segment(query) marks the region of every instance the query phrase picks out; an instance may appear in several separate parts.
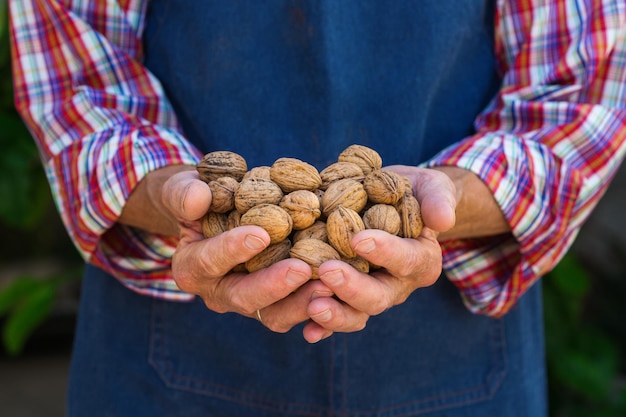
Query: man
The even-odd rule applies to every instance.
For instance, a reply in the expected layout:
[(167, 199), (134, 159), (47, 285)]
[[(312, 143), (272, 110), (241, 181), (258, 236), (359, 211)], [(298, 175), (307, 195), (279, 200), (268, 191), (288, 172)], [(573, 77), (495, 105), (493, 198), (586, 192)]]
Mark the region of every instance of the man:
[[(441, 1), (434, 2), (326, 1), (192, 1), (58, 2), (30, 0), (10, 2), (17, 105), (38, 143), (64, 223), (87, 263), (69, 392), (69, 415), (159, 415), (456, 416), (479, 415), (538, 416), (546, 414), (541, 301), (537, 279), (558, 263), (624, 157), (624, 136), (626, 6), (621, 1)], [(292, 258), (250, 275), (228, 272), (269, 245), (268, 233), (251, 226), (237, 228), (211, 239), (202, 239), (198, 222), (210, 206), (211, 194), (192, 169), (204, 152), (230, 149), (245, 157), (250, 166), (268, 165), (282, 156), (297, 157), (323, 169), (351, 142), (377, 149), (390, 169), (409, 177), (422, 209), (426, 229), (418, 239), (402, 239), (373, 229), (357, 234), (351, 242), (357, 254), (384, 268), (367, 276), (336, 260), (319, 266), (320, 280), (310, 281), (310, 267)]]

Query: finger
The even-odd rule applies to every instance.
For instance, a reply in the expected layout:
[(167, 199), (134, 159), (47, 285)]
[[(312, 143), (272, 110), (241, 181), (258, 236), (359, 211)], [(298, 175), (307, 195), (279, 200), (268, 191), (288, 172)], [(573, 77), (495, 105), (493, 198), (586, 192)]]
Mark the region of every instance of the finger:
[(308, 308), (308, 312), (312, 320), (324, 329), (336, 332), (355, 332), (364, 329), (370, 316), (366, 313), (358, 310), (332, 297), (321, 297), (311, 301)]
[(436, 239), (436, 233), (427, 227), (417, 239), (406, 239), (378, 230), (371, 229), (357, 233), (351, 242), (357, 254), (365, 258), (374, 264), (386, 268), (394, 275), (400, 277), (411, 276), (432, 269), (434, 264), (438, 269), (441, 265), (441, 248)]
[(242, 226), (220, 234), (210, 239), (198, 239), (198, 233), (192, 229), (182, 228), (180, 241), (177, 249), (172, 258), (172, 269), (174, 278), (178, 286), (184, 291), (199, 295), (211, 279), (221, 278), (236, 266), (244, 262), (260, 252), (269, 245), (270, 239), (266, 231), (257, 226)]
[(331, 336), (334, 332), (325, 328), (321, 326), (317, 323), (311, 320), (303, 328), (303, 336), (307, 342), (312, 343), (316, 343)]
[(298, 324), (309, 320), (307, 308), (312, 299), (323, 297), (332, 297), (333, 293), (324, 284), (318, 280), (310, 280), (299, 288), (280, 300), (259, 310), (262, 318), (262, 323), (272, 331), (283, 333), (288, 331)]
[(449, 230), (455, 225), (456, 219), (456, 188), (450, 177), (442, 172), (432, 170), (420, 169), (416, 178), (416, 183), (414, 188), (415, 196), (420, 204), (422, 217), (426, 226), (438, 232), (443, 232)]
[(372, 315), (376, 315), (395, 305), (403, 303), (415, 289), (431, 285), (439, 278), (441, 271), (441, 250), (434, 233), (429, 229), (425, 229), (424, 235), (417, 239), (403, 239), (379, 230), (368, 230), (357, 233), (352, 242), (358, 254), (373, 263), (384, 268), (369, 275), (357, 271), (340, 261), (328, 261), (319, 266), (320, 279), (333, 291), (340, 300), (357, 310)]
[(414, 195), (420, 204), (423, 219), (426, 226), (436, 231), (441, 232), (449, 230), (454, 226), (456, 219), (457, 191), (452, 179), (446, 174), (438, 170), (400, 165), (393, 165), (384, 168), (409, 178), (411, 182)]
[[(328, 261), (319, 266), (319, 278), (342, 302), (348, 305), (356, 311), (364, 312), (368, 316), (379, 314), (388, 308), (395, 304), (395, 289), (387, 282), (374, 277), (370, 275), (359, 272), (346, 263), (339, 261)], [(309, 312), (312, 314), (330, 314), (332, 311), (323, 312), (319, 310)], [(321, 324), (323, 321), (323, 316), (311, 317)], [(320, 302), (316, 302), (315, 305), (320, 306)]]
[[(285, 299), (298, 292), (299, 287), (309, 281), (311, 276), (311, 269), (305, 262), (295, 259), (287, 259), (276, 263), (265, 269), (260, 270), (250, 274), (243, 273), (231, 275), (220, 281), (211, 298), (217, 300), (226, 300), (226, 305), (221, 308), (249, 316), (256, 314), (256, 310), (263, 310), (264, 324), (273, 328), (286, 331), (292, 326), (308, 318), (304, 314), (306, 302), (296, 297), (292, 297), (288, 303)], [(276, 313), (277, 307), (272, 305), (283, 301), (286, 306), (280, 313)], [(301, 314), (293, 314), (300, 300)], [(297, 294), (300, 298), (307, 295)]]
[(209, 185), (200, 180), (196, 171), (184, 171), (175, 174), (167, 180), (163, 186), (162, 200), (164, 205), (169, 209), (176, 218), (185, 221), (192, 221), (200, 219), (209, 209), (212, 197)]

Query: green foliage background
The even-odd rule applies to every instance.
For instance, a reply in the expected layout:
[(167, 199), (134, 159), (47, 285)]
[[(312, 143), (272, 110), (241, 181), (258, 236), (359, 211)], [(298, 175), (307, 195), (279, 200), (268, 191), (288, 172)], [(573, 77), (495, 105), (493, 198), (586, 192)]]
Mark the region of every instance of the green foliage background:
[[(0, 268), (25, 256), (35, 261), (42, 257), (53, 257), (64, 260), (68, 267), (61, 272), (44, 278), (18, 275), (0, 288), (0, 313), (4, 350), (11, 355), (18, 355), (33, 332), (49, 318), (60, 288), (80, 278), (80, 271), (76, 266), (80, 262), (61, 226), (53, 205), (48, 185), (40, 163), (36, 146), (14, 109), (6, 15), (6, 0), (0, 0), (0, 196), (0, 231), (3, 237), (0, 247)], [(550, 403), (550, 414), (554, 417), (603, 417), (626, 416), (626, 366), (624, 354), (626, 350), (626, 304), (621, 300), (626, 294), (626, 280), (622, 277), (590, 277), (589, 273), (572, 255), (568, 255), (551, 274), (543, 279)]]
[(49, 318), (60, 290), (66, 285), (80, 278), (80, 268), (78, 258), (65, 234), (61, 233), (60, 219), (55, 212), (49, 187), (43, 171), (36, 146), (14, 108), (9, 47), (6, 0), (0, 0), (0, 196), (0, 231), (2, 238), (0, 242), (0, 268), (7, 267), (19, 262), (35, 262), (44, 258), (54, 258), (63, 266), (62, 270), (43, 276), (18, 275), (10, 277), (9, 281), (0, 287), (0, 314), (2, 329), (2, 343), (6, 352), (11, 355), (19, 354), (34, 331)]
[(546, 338), (546, 352), (548, 363), (549, 391), (551, 417), (626, 417), (626, 327), (624, 323), (626, 308), (623, 299), (626, 294), (626, 277), (608, 277), (590, 273), (572, 254), (566, 256), (552, 272), (543, 279)]

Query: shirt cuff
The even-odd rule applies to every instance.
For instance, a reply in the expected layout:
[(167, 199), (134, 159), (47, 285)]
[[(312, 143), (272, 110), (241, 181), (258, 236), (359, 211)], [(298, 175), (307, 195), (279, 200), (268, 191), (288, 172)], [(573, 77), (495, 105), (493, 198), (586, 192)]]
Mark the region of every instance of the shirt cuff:
[(457, 240), (442, 243), (444, 273), (460, 290), (467, 306), (471, 311), (496, 317), (500, 317), (510, 310), (529, 287), (558, 263), (573, 241), (578, 230), (572, 219), (572, 213), (582, 184), (574, 170), (565, 169), (557, 158), (541, 143), (525, 140), (519, 136), (497, 133), (488, 133), (467, 139), (452, 147), (446, 149), (424, 164), (425, 167), (454, 166), (469, 170), (479, 176), (491, 191), (511, 228), (511, 233), (486, 238)]

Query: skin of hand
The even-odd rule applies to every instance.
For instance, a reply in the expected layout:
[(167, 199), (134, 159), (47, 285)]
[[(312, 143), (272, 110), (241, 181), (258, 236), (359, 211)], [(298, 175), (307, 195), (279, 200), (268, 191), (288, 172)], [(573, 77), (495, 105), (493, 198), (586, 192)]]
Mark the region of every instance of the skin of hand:
[(200, 219), (210, 206), (211, 194), (209, 187), (199, 179), (193, 166), (172, 166), (152, 172), (139, 183), (123, 210), (120, 222), (156, 233), (180, 236), (180, 242), (172, 260), (173, 277), (181, 290), (200, 296), (209, 309), (218, 312), (235, 312), (254, 318), (257, 309), (261, 310), (264, 325), (274, 332), (286, 332), (299, 323), (308, 321), (303, 330), (304, 339), (313, 343), (328, 337), (334, 332), (354, 332), (364, 328), (369, 318), (405, 301), (414, 290), (434, 284), (442, 271), (441, 240), (498, 234), (508, 231), (508, 224), (488, 189), (477, 176), (468, 171), (454, 167), (428, 169), (405, 166), (391, 166), (384, 168), (409, 177), (414, 194), (420, 203), (425, 226), (421, 236), (416, 239), (403, 239), (378, 230), (365, 230), (355, 235), (351, 243), (358, 254), (383, 268), (368, 275), (359, 272), (341, 261), (328, 261), (319, 267), (320, 280), (309, 280), (311, 271), (309, 266), (297, 259), (287, 259), (254, 273), (232, 273), (231, 269), (264, 249), (269, 243), (269, 237), (263, 229), (255, 226), (242, 226), (210, 239), (204, 239), (201, 232)]
[(310, 342), (316, 342), (337, 331), (344, 332), (358, 331), (364, 328), (369, 318), (405, 301), (410, 294), (417, 289), (434, 284), (442, 272), (442, 254), (439, 241), (493, 235), (508, 232), (510, 228), (491, 193), (484, 183), (474, 173), (455, 167), (444, 167), (429, 169), (405, 166), (391, 166), (384, 168), (408, 177), (411, 182), (414, 195), (420, 203), (425, 227), (418, 239), (404, 239), (376, 230), (366, 230), (356, 234), (350, 242), (357, 254), (383, 268), (370, 274), (363, 274), (340, 261), (329, 261), (319, 266), (320, 279), (335, 296), (323, 296), (314, 298), (307, 309), (312, 320), (303, 329), (305, 339)]
[(287, 259), (255, 273), (231, 273), (233, 268), (251, 258), (269, 245), (269, 234), (258, 226), (242, 226), (206, 240), (201, 232), (201, 219), (210, 207), (211, 199), (210, 187), (198, 178), (195, 168), (181, 165), (164, 168), (149, 173), (138, 185), (130, 196), (119, 220), (120, 223), (165, 235), (179, 236), (180, 240), (172, 261), (173, 278), (181, 290), (201, 297), (209, 309), (218, 312), (234, 312), (254, 318), (257, 309), (263, 309), (263, 324), (275, 332), (286, 332), (295, 325), (308, 320), (307, 307), (313, 297), (323, 295), (332, 295), (320, 281), (310, 281), (311, 269), (305, 262), (295, 259)]

